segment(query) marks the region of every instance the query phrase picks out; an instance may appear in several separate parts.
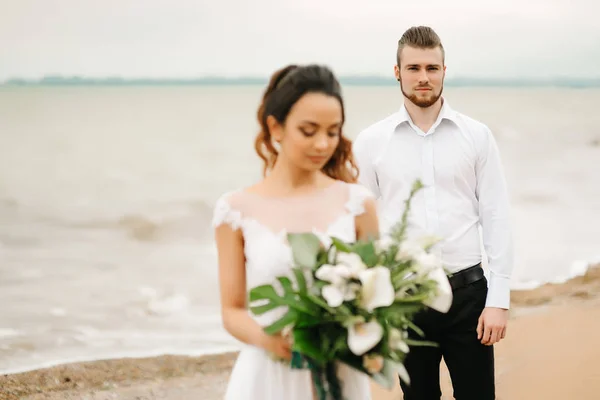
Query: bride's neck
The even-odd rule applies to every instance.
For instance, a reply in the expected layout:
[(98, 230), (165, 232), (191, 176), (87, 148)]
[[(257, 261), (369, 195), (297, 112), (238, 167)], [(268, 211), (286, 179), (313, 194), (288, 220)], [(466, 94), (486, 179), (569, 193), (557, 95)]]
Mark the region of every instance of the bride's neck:
[(322, 174), (317, 171), (306, 171), (293, 166), (281, 159), (278, 159), (266, 179), (268, 181), (284, 190), (293, 190), (311, 187), (318, 186)]

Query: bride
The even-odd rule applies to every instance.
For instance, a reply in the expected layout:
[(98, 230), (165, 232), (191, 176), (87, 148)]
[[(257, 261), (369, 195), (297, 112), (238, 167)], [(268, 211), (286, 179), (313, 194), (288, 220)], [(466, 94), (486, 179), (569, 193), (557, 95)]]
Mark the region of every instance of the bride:
[[(278, 310), (259, 316), (252, 315), (246, 304), (248, 290), (258, 285), (274, 282), (275, 277), (288, 273), (292, 263), (291, 251), (286, 242), (286, 233), (309, 232), (332, 235), (349, 242), (378, 235), (378, 223), (374, 200), (367, 189), (355, 183), (358, 172), (353, 160), (350, 141), (343, 136), (344, 108), (339, 81), (328, 68), (314, 65), (304, 66), (291, 65), (278, 71), (272, 76), (258, 111), (258, 118), (261, 129), (255, 141), (256, 151), (265, 163), (264, 178), (259, 183), (221, 195), (215, 207), (213, 222), (218, 253), (220, 291), (223, 323), (226, 330), (244, 344), (232, 372), (225, 396), (226, 400), (305, 400), (315, 398), (309, 370), (290, 369), (291, 344), (289, 339), (281, 335), (269, 336), (262, 329), (279, 318), (286, 310)], [(341, 364), (338, 370), (344, 398), (350, 400), (366, 400), (371, 399), (368, 376)]]

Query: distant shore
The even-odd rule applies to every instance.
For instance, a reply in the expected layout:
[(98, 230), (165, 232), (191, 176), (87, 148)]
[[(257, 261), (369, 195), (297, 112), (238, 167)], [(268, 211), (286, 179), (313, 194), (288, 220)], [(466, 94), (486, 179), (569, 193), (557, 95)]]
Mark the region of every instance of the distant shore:
[[(227, 77), (213, 76), (193, 78), (138, 78), (104, 77), (97, 78), (73, 76), (47, 76), (37, 79), (13, 78), (0, 82), (0, 86), (141, 86), (167, 86), (188, 85), (211, 86), (267, 85), (268, 77)], [(548, 87), (575, 88), (600, 88), (600, 79), (580, 80), (561, 78), (532, 79), (506, 78), (478, 78), (456, 77), (446, 79), (445, 86), (450, 87)], [(397, 86), (398, 82), (391, 76), (339, 76), (340, 84), (347, 86)]]
[[(507, 339), (497, 346), (497, 381), (499, 398), (508, 400), (542, 398), (546, 400), (572, 398), (580, 400), (595, 399), (600, 390), (600, 369), (597, 364), (600, 353), (595, 334), (600, 328), (600, 265), (589, 269), (586, 274), (559, 285), (548, 284), (534, 290), (513, 292), (511, 316)], [(129, 358), (68, 364), (12, 375), (0, 376), (0, 400), (83, 399), (184, 399), (221, 400), (237, 353), (196, 357), (176, 356), (164, 356), (134, 359)], [(401, 393), (398, 387), (392, 393), (373, 386), (374, 400), (397, 400)], [(452, 393), (447, 373), (442, 371), (442, 381), (445, 394)]]

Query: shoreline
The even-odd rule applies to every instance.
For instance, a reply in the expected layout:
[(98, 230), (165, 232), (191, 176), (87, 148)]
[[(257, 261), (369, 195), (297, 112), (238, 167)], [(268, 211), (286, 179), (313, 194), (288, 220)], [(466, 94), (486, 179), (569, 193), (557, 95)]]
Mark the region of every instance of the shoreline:
[[(130, 358), (124, 358), (68, 363), (14, 374), (0, 375), (0, 400), (25, 399), (31, 400), (48, 399), (81, 398), (90, 395), (92, 399), (115, 398), (136, 399), (134, 393), (151, 392), (174, 386), (181, 391), (197, 391), (200, 397), (209, 400), (222, 398), (229, 374), (237, 355), (237, 351), (200, 356), (178, 355), (166, 355)], [(600, 326), (598, 318), (588, 322), (579, 320), (591, 310), (598, 311), (600, 302), (600, 265), (590, 266), (585, 275), (574, 278), (562, 284), (547, 284), (532, 290), (511, 292), (511, 311), (509, 329), (520, 335), (519, 340), (528, 342), (549, 340), (548, 335), (566, 334), (560, 328), (550, 332), (540, 332), (523, 326), (541, 324), (543, 329), (550, 323), (559, 323), (566, 318), (575, 318), (572, 325), (573, 335), (583, 328), (583, 323), (596, 323)], [(522, 344), (505, 340), (496, 347), (507, 354), (517, 348), (528, 350)], [(499, 391), (504, 378), (500, 367), (498, 377)], [(557, 368), (544, 362), (542, 370)], [(121, 393), (124, 397), (106, 397), (112, 393)], [(581, 331), (590, 340), (589, 333), (598, 329)], [(563, 343), (549, 343), (553, 349)], [(497, 363), (503, 362), (503, 355), (499, 354)], [(512, 357), (525, 357), (521, 351)], [(572, 343), (565, 343), (564, 347), (571, 347)], [(131, 397), (127, 397), (127, 391), (131, 391)], [(161, 398), (179, 398), (175, 397), (156, 397)], [(513, 323), (516, 329), (511, 329)]]

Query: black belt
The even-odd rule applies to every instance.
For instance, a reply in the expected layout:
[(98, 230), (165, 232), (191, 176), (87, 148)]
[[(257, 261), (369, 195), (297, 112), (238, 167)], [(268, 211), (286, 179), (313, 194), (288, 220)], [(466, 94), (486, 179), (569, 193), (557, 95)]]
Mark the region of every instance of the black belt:
[(449, 280), (451, 286), (453, 291), (466, 286), (472, 283), (476, 282), (480, 280), (484, 277), (484, 272), (480, 262), (477, 265), (470, 267), (455, 273), (448, 276)]

